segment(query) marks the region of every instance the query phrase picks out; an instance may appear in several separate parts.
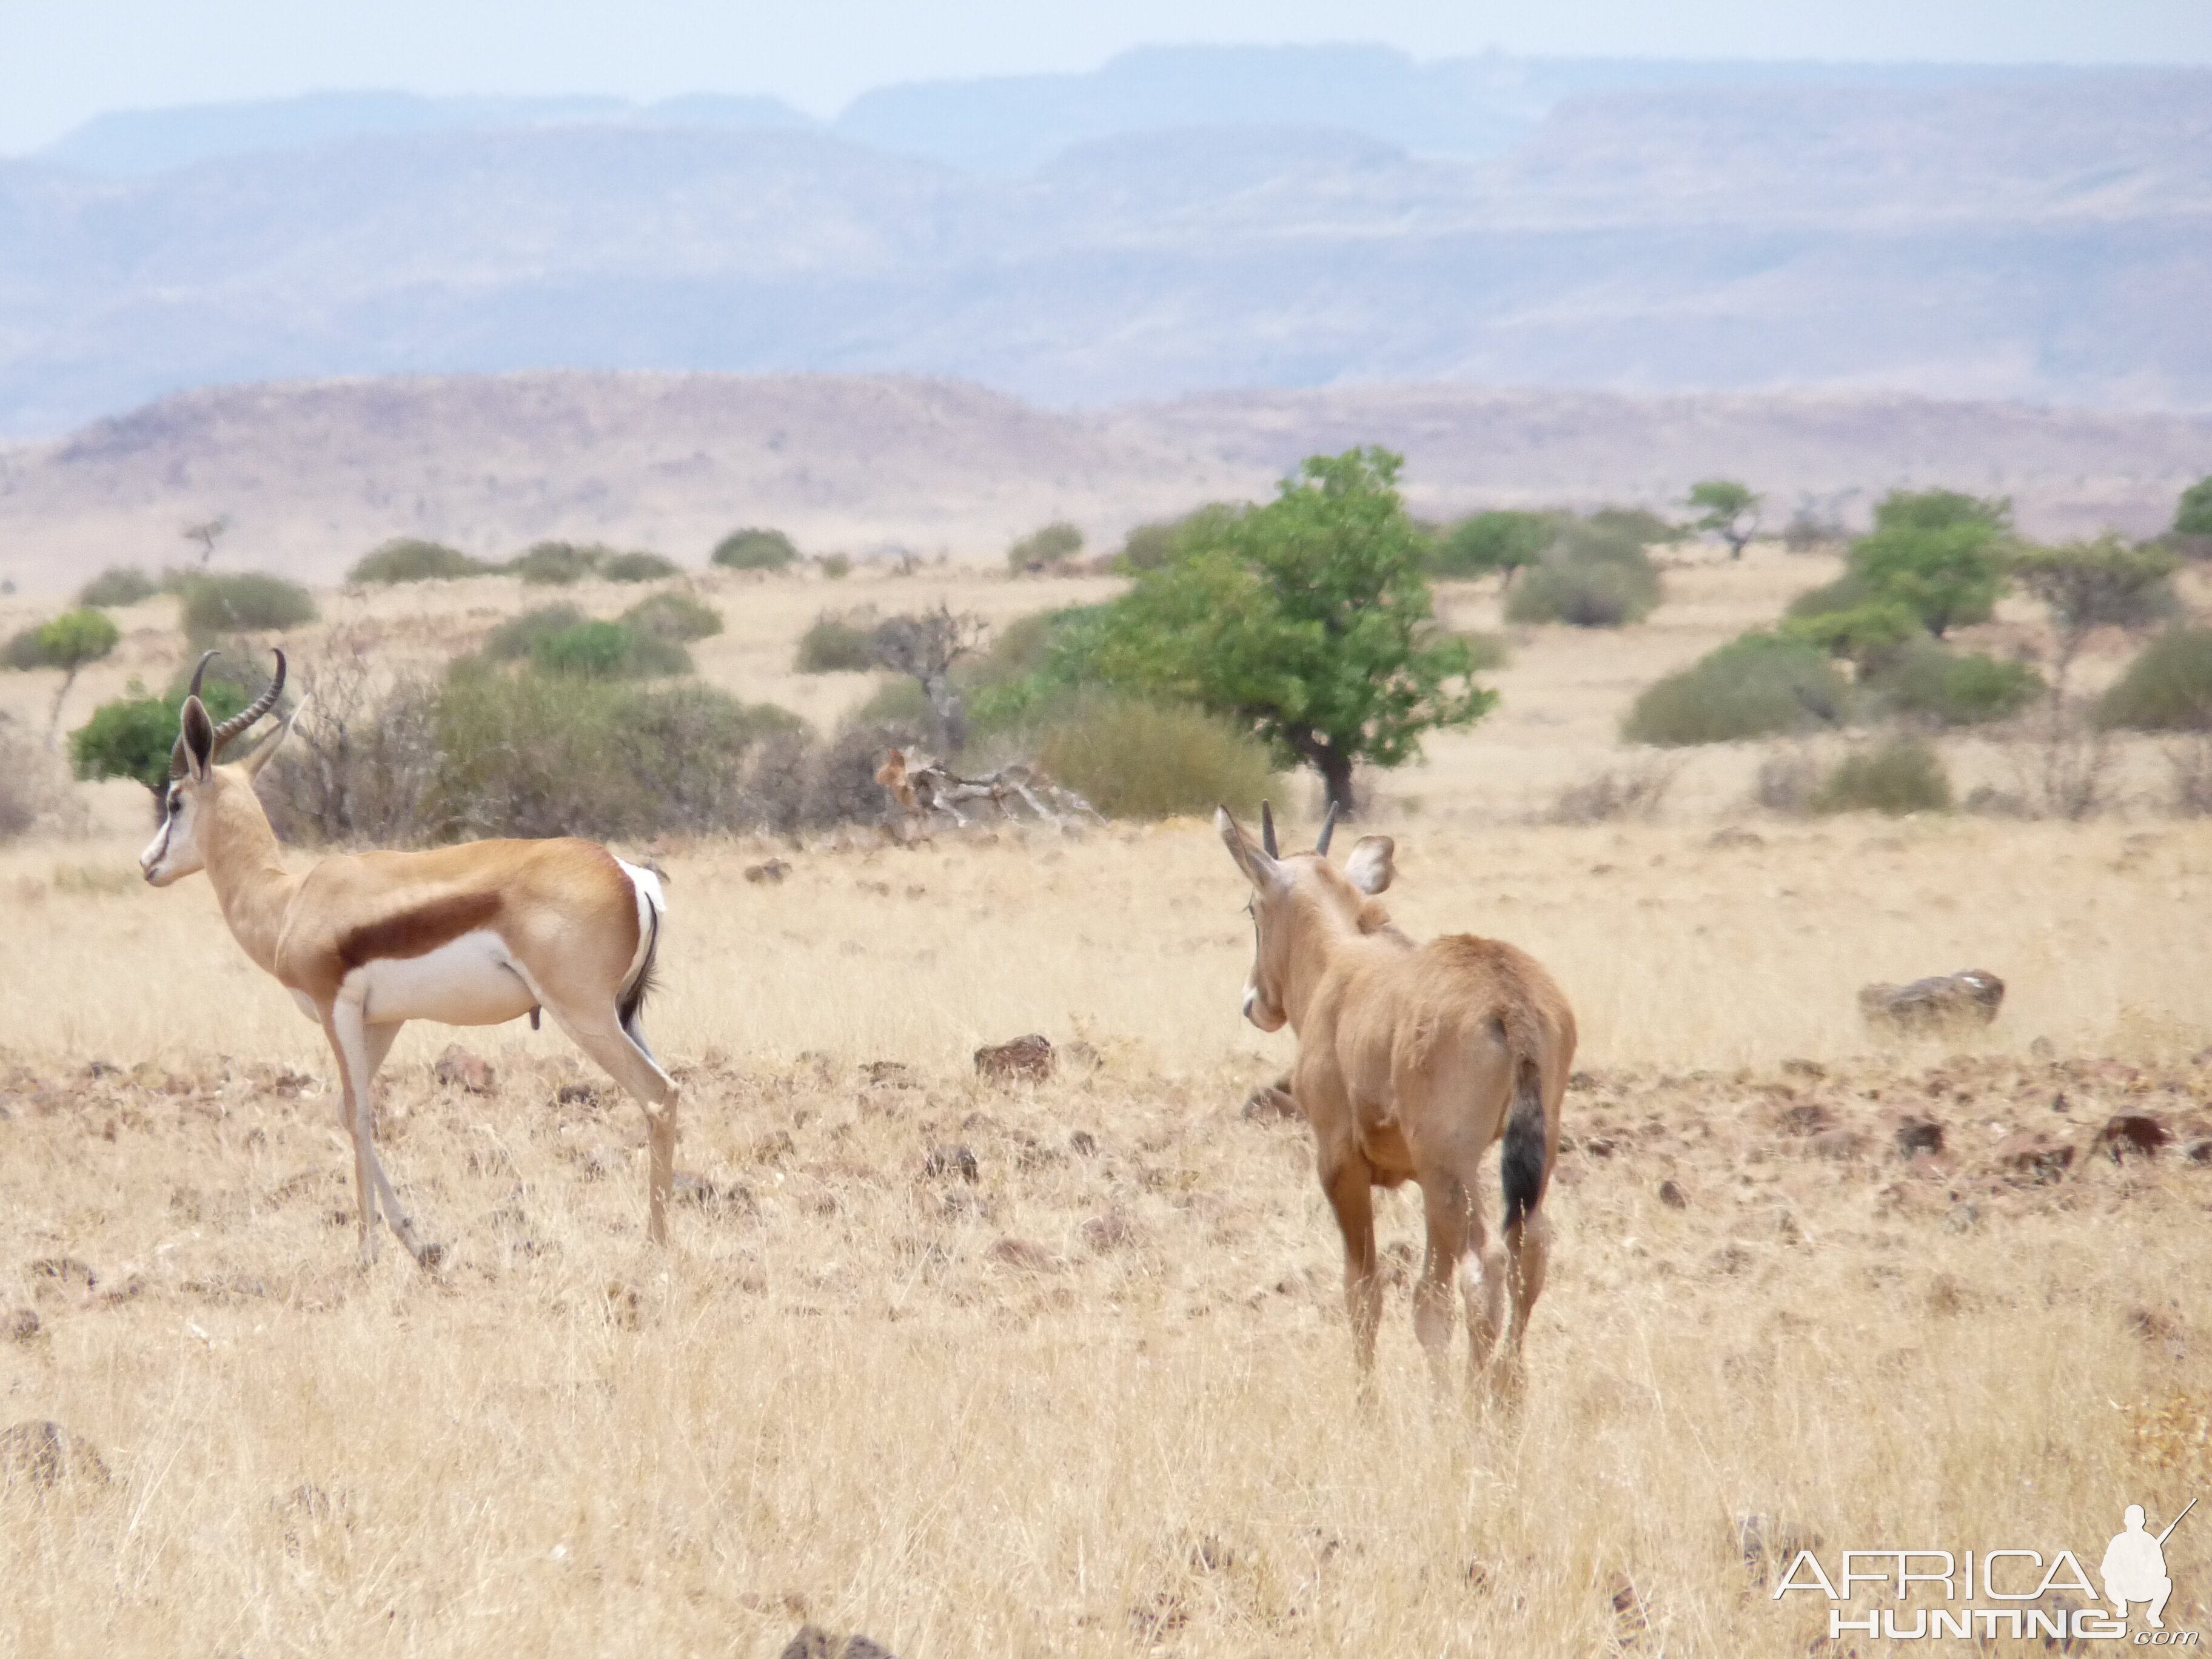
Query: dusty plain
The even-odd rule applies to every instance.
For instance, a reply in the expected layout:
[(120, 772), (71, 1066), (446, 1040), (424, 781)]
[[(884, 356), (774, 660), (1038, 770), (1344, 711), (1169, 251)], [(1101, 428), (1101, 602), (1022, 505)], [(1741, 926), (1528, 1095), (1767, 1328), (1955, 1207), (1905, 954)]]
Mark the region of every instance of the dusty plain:
[[(2212, 825), (2162, 815), (2157, 746), (2131, 749), (2118, 812), (2081, 826), (1977, 817), (1776, 819), (1744, 804), (1759, 747), (1693, 756), (1649, 822), (1545, 823), (1562, 787), (1648, 763), (1612, 737), (1637, 688), (1774, 611), (1833, 567), (1762, 547), (1742, 564), (1688, 556), (1650, 623), (1619, 637), (1542, 629), (1516, 637), (1496, 715), (1379, 786), (1371, 827), (1399, 838), (1401, 924), (1510, 938), (1553, 967), (1584, 1031), (1551, 1211), (1558, 1242), (1517, 1411), (1431, 1395), (1410, 1329), (1419, 1210), (1402, 1194), (1381, 1206), (1393, 1282), (1374, 1403), (1358, 1399), (1339, 1294), (1339, 1251), (1301, 1125), (1244, 1116), (1243, 1101), (1292, 1051), (1237, 1017), (1250, 939), (1235, 871), (1203, 823), (945, 835), (916, 848), (734, 839), (655, 845), (674, 910), (649, 1030), (687, 1090), (672, 1247), (646, 1246), (639, 1116), (552, 1031), (409, 1030), (383, 1074), (387, 1162), (448, 1255), (440, 1272), (355, 1264), (349, 1177), (319, 1034), (231, 943), (203, 879), (155, 893), (136, 878), (146, 798), (130, 785), (84, 793), (74, 824), (0, 850), (0, 1426), (54, 1420), (73, 1438), (58, 1460), (12, 1449), (0, 1511), (0, 1653), (781, 1653), (804, 1622), (916, 1655), (1872, 1654), (1893, 1644), (1828, 1635), (1824, 1598), (1771, 1595), (1778, 1564), (1743, 1549), (1742, 1523), (1817, 1549), (2070, 1549), (2092, 1571), (2131, 1501), (2162, 1526), (2212, 1481), (2212, 1296), (2203, 1268), (2212, 1142)], [(821, 609), (947, 602), (998, 619), (1112, 591), (929, 568), (913, 577), (699, 579), (730, 628), (698, 653), (708, 678), (827, 723), (868, 694), (866, 677), (793, 677), (791, 642)], [(526, 598), (503, 580), (325, 601), (325, 623), (289, 641), (302, 665), (349, 629), (394, 670), (462, 649)], [(1904, 1042), (1860, 1024), (1857, 988), (1976, 965), (2011, 988), (1989, 1029)], [(62, 725), (182, 655), (168, 600), (127, 614), (125, 650), (73, 689)], [(2201, 1509), (2168, 1541), (2174, 1631), (2212, 1625), (2212, 1525)], [(1062, 1053), (1049, 1083), (980, 1080), (973, 1048), (1034, 1030)], [(2101, 1138), (2115, 1115), (2153, 1116), (2173, 1139), (2148, 1156)], [(42, 729), (52, 678), (6, 675), (4, 707)], [(456, 1036), (493, 1069), (477, 1091), (434, 1070)], [(2002, 781), (2002, 745), (1954, 745), (1955, 771)], [(1456, 626), (1495, 626), (1494, 594), (1448, 591)], [(1942, 1150), (1906, 1156), (1905, 1119), (1939, 1124)], [(2016, 1157), (2021, 1133), (2071, 1154), (2038, 1170)], [(609, 615), (637, 589), (562, 594)], [(780, 885), (745, 879), (771, 852), (793, 866)], [(2008, 611), (1989, 638), (2030, 638), (2033, 616)]]

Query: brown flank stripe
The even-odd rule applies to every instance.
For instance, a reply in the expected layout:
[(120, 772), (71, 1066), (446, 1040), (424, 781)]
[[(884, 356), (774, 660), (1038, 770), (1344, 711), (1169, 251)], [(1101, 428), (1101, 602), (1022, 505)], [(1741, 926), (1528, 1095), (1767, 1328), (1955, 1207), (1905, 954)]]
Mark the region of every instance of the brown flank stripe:
[(454, 894), (358, 927), (338, 941), (338, 955), (349, 970), (373, 961), (411, 958), (424, 955), (465, 934), (486, 927), (495, 920), (501, 908), (501, 896), (495, 890)]

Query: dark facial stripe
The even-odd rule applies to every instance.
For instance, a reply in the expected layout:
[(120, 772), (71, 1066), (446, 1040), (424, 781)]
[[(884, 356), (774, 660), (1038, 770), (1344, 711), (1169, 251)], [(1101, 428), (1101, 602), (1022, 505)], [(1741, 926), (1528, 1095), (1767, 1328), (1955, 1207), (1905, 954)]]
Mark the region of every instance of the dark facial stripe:
[(338, 941), (338, 955), (349, 970), (371, 961), (414, 957), (422, 956), (466, 933), (488, 927), (498, 915), (501, 901), (496, 892), (456, 893), (358, 927)]

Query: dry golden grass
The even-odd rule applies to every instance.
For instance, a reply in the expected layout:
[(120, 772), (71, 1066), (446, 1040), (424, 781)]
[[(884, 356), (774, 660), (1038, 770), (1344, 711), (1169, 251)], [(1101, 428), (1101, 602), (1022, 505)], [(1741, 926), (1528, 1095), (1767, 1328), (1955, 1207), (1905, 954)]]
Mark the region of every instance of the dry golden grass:
[[(2093, 1565), (2130, 1500), (2165, 1518), (2207, 1484), (2212, 1297), (2201, 1264), (2212, 1172), (2178, 1153), (2116, 1164), (2089, 1142), (2120, 1109), (2194, 1124), (2212, 1100), (2211, 825), (1840, 820), (1715, 836), (1757, 753), (1699, 758), (1660, 824), (1531, 827), (1556, 787), (1619, 760), (1611, 725), (1639, 684), (1765, 616), (1823, 570), (1778, 555), (1685, 571), (1653, 625), (1617, 640), (1547, 629), (1521, 645), (1500, 715), (1384, 790), (1408, 928), (1500, 934), (1545, 959), (1576, 1002), (1585, 1038), (1553, 1212), (1558, 1241), (1517, 1415), (1431, 1401), (1401, 1278), (1391, 1291), (1375, 1409), (1355, 1395), (1334, 1236), (1302, 1127), (1243, 1120), (1238, 1106), (1291, 1052), (1237, 1018), (1250, 939), (1238, 878), (1206, 826), (948, 838), (912, 850), (786, 847), (787, 881), (746, 882), (766, 842), (665, 846), (673, 917), (649, 1029), (687, 1087), (680, 1167), (699, 1176), (665, 1254), (645, 1246), (639, 1117), (553, 1032), (410, 1030), (385, 1072), (387, 1158), (448, 1264), (354, 1266), (350, 1176), (319, 1035), (228, 939), (204, 880), (154, 893), (135, 878), (144, 792), (111, 785), (93, 833), (0, 849), (0, 1424), (53, 1419), (95, 1449), (111, 1474), (0, 1495), (0, 1652), (779, 1652), (801, 1620), (866, 1632), (899, 1655), (1806, 1653), (1826, 1604), (1765, 1597), (1736, 1554), (1735, 1519), (1775, 1515), (1844, 1547), (2070, 1547)], [(730, 634), (699, 653), (711, 678), (830, 720), (867, 683), (790, 676), (790, 642), (823, 605), (949, 602), (1005, 618), (1104, 585), (1012, 583), (971, 573), (900, 581), (723, 580)], [(1951, 1043), (1886, 1048), (1858, 1024), (1857, 986), (1976, 965), (2011, 985), (1996, 1024)], [(394, 667), (461, 647), (537, 593), (486, 583), (350, 600)], [(1037, 1088), (979, 1083), (971, 1048), (1032, 1029), (1090, 1058)], [(118, 664), (75, 694), (78, 708), (173, 665), (178, 641), (150, 605)], [(2206, 1625), (2212, 1535), (2193, 1518), (2168, 1543), (2177, 1628)], [(2019, 1182), (1992, 1156), (2015, 1127), (2080, 1148), (2063, 1181)], [(490, 1096), (441, 1086), (431, 1063), (457, 1034), (498, 1068)], [(1889, 1135), (1901, 1111), (1945, 1124), (1944, 1160), (1907, 1165)], [(1382, 1205), (1394, 1275), (1417, 1266), (1418, 1208), (1402, 1194)], [(978, 1180), (928, 1172), (933, 1148), (969, 1147)], [(636, 590), (584, 591), (586, 608), (611, 613)], [(1455, 592), (1462, 626), (1492, 601)], [(0, 686), (30, 708), (40, 676)]]

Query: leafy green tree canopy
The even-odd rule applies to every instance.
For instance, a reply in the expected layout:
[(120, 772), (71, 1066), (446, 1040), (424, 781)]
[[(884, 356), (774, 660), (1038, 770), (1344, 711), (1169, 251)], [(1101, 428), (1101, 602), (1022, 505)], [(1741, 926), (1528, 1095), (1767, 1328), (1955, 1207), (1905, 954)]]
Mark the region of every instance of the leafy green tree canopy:
[(1463, 578), (1502, 572), (1504, 584), (1510, 586), (1516, 572), (1535, 563), (1555, 533), (1555, 521), (1547, 514), (1510, 510), (1497, 510), (1476, 514), (1453, 524), (1439, 536), (1433, 556), (1433, 568), (1439, 575)]
[(732, 532), (715, 545), (709, 560), (715, 566), (738, 569), (783, 570), (797, 561), (799, 553), (789, 536), (779, 529), (746, 526)]
[(2181, 607), (2169, 581), (2179, 562), (2169, 550), (2155, 545), (2131, 546), (2117, 535), (2108, 534), (2094, 541), (2020, 550), (2009, 565), (2013, 579), (2048, 607), (2058, 636), (2059, 683), (2090, 634), (2100, 628), (2140, 629), (2174, 616)]
[(1393, 768), (1417, 757), (1424, 732), (1471, 725), (1494, 704), (1495, 694), (1474, 685), (1468, 644), (1426, 628), (1434, 611), (1423, 566), (1428, 550), (1395, 488), (1402, 458), (1370, 447), (1309, 459), (1272, 502), (1194, 526), (1181, 558), (1139, 575), (1132, 589), (1079, 630), (1091, 673), (1109, 684), (1139, 695), (1188, 702), (1244, 721), (1279, 755), (1321, 773), (1330, 804), (1349, 812), (1354, 763)]
[(1711, 478), (1693, 484), (1687, 494), (1688, 504), (1701, 514), (1692, 522), (1692, 528), (1717, 533), (1729, 544), (1732, 558), (1740, 558), (1746, 544), (1758, 531), (1762, 497), (1740, 481)]
[(2212, 536), (2212, 476), (2209, 476), (2186, 489), (2179, 496), (2172, 529), (2175, 533), (2188, 536)]
[(1875, 599), (1898, 601), (1911, 609), (1931, 634), (1941, 639), (1951, 627), (1987, 620), (2006, 586), (2009, 525), (2009, 504), (1938, 489), (1922, 492), (1894, 491), (1876, 507), (1875, 529), (1853, 544), (1848, 557), (1849, 570)]
[[(130, 696), (100, 705), (86, 725), (70, 734), (70, 754), (76, 775), (82, 779), (128, 778), (142, 784), (154, 794), (157, 806), (166, 791), (171, 753), (179, 735), (181, 711), (187, 692), (180, 686), (165, 696), (149, 696), (134, 680)], [(225, 680), (210, 677), (204, 684), (200, 700), (217, 723), (241, 711), (248, 700), (244, 693)]]

